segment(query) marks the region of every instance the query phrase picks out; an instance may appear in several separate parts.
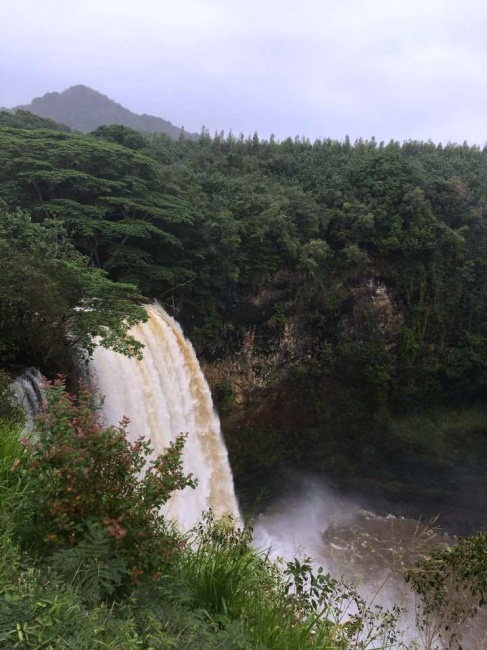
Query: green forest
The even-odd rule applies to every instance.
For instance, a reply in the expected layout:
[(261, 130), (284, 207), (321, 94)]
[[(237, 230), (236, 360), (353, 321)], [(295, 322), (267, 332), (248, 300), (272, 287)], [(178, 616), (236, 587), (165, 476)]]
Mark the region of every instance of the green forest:
[[(81, 352), (89, 357), (97, 344), (139, 358), (145, 351), (131, 335), (131, 327), (147, 318), (143, 304), (157, 299), (178, 319), (209, 372), (241, 503), (248, 510), (286, 469), (308, 469), (351, 491), (359, 485), (396, 503), (425, 501), (432, 513), (456, 494), (465, 475), (473, 492), (454, 503), (460, 508), (470, 503), (470, 521), (446, 520), (462, 534), (475, 531), (483, 514), (481, 486), (487, 457), (487, 150), (463, 144), (289, 139), (281, 141), (203, 131), (199, 139), (171, 139), (164, 133), (145, 134), (114, 124), (83, 135), (25, 111), (0, 113), (0, 435), (1, 575), (6, 587), (0, 595), (0, 641), (10, 648), (334, 648), (396, 647), (395, 616), (369, 610), (353, 589), (303, 563), (288, 564), (283, 578), (266, 557), (251, 548), (249, 535), (208, 518), (191, 543), (152, 513), (172, 492), (192, 483), (181, 470), (182, 437), (140, 485), (136, 478), (151, 450), (142, 443), (127, 461), (128, 442), (123, 429), (104, 428), (91, 408), (96, 397), (83, 387), (77, 367)], [(47, 419), (38, 424), (38, 448), (21, 441), (22, 420), (7, 386), (19, 368), (35, 366), (49, 379)], [(473, 598), (484, 604), (487, 591), (484, 578), (467, 558), (485, 557), (484, 536), (461, 543), (457, 553), (434, 556), (436, 589), (453, 565), (461, 577), (471, 581)], [(251, 339), (255, 382), (224, 371), (230, 361), (241, 364)], [(103, 475), (111, 465), (112, 479), (98, 503), (95, 478), (89, 487), (82, 477)], [(340, 604), (351, 598), (361, 615), (340, 626)], [(419, 568), (409, 576), (417, 592), (424, 595), (426, 575)], [(122, 493), (130, 503), (131, 526), (123, 522)], [(66, 489), (79, 497), (80, 508), (70, 507)], [(74, 419), (85, 431), (73, 446)], [(460, 618), (474, 614), (461, 608)]]
[[(136, 343), (127, 339), (127, 326), (144, 317), (140, 301), (158, 299), (180, 320), (201, 357), (213, 363), (239, 352), (250, 329), (256, 332), (256, 354), (267, 355), (290, 327), (296, 354), (240, 407), (234, 403), (232, 380), (222, 376), (215, 387), (237, 478), (246, 494), (245, 475), (266, 477), (283, 466), (308, 466), (357, 481), (390, 465), (391, 459), (412, 458), (409, 474), (427, 466), (443, 470), (485, 452), (486, 320), (486, 243), (487, 152), (475, 147), (413, 142), (333, 141), (267, 140), (202, 133), (200, 140), (170, 140), (165, 134), (144, 135), (121, 126), (101, 127), (87, 136), (46, 128), (45, 119), (24, 113), (3, 114), (0, 135), (1, 261), (3, 277), (13, 278), (1, 289), (0, 364), (36, 365), (49, 376), (70, 370), (74, 344), (90, 349), (100, 334), (104, 344), (137, 354)], [(49, 299), (39, 289), (50, 284)]]

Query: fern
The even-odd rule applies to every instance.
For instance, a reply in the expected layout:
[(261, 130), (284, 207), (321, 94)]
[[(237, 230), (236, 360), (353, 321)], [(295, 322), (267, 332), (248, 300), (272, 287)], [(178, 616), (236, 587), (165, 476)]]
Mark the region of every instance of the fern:
[(56, 552), (51, 559), (51, 566), (58, 575), (77, 588), (84, 601), (90, 604), (96, 604), (113, 595), (129, 572), (126, 561), (116, 552), (111, 549), (109, 536), (106, 530), (91, 526), (83, 540), (77, 546)]

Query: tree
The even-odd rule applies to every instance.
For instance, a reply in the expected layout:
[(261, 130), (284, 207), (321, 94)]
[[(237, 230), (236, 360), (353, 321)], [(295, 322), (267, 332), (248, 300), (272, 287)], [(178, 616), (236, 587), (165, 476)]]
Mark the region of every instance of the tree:
[(62, 222), (74, 246), (89, 258), (92, 264), (109, 271), (111, 279), (132, 282), (137, 281), (143, 291), (152, 291), (164, 280), (187, 279), (187, 273), (180, 263), (182, 245), (179, 233), (182, 224), (190, 225), (193, 218), (188, 204), (183, 198), (163, 192), (157, 162), (142, 153), (100, 138), (52, 131), (29, 131), (18, 129), (0, 128), (0, 193), (11, 209), (26, 208), (37, 222), (54, 219)]
[(90, 134), (95, 137), (104, 139), (110, 142), (115, 143), (136, 151), (147, 150), (149, 144), (147, 138), (143, 136), (140, 132), (119, 124), (114, 124), (106, 126), (100, 126)]
[(0, 354), (3, 361), (14, 361), (44, 367), (49, 363), (55, 366), (71, 349), (78, 347), (91, 353), (97, 344), (128, 355), (141, 355), (142, 346), (129, 332), (135, 324), (147, 319), (146, 311), (136, 302), (141, 299), (134, 285), (111, 282), (104, 271), (90, 266), (87, 261), (73, 246), (59, 222), (47, 221), (42, 224), (33, 223), (29, 215), (24, 212), (11, 213), (0, 206), (0, 273), (2, 280), (0, 287)]

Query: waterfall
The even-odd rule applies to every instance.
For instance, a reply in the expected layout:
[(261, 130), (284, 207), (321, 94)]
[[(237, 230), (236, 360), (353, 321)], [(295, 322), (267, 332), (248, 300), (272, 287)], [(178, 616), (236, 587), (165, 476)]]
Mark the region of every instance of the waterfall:
[(186, 488), (181, 492), (175, 493), (165, 508), (166, 517), (176, 521), (182, 530), (189, 530), (200, 518), (210, 504), (218, 517), (227, 513), (240, 518), (227, 453), (221, 433), (219, 419), (214, 410), (210, 390), (191, 344), (185, 337), (179, 324), (167, 314), (159, 304), (146, 306), (150, 320), (135, 327), (131, 333), (144, 345), (143, 360), (130, 359), (116, 352), (99, 347), (95, 351), (92, 364), (92, 374), (105, 400), (103, 413), (106, 424), (117, 425), (125, 414), (130, 420), (129, 433), (132, 438), (143, 435), (150, 440), (155, 453), (160, 453), (180, 433), (188, 433), (183, 459), (184, 470), (198, 479), (197, 489)]
[(24, 411), (26, 420), (26, 429), (33, 429), (35, 416), (39, 413), (43, 399), (42, 384), (43, 378), (39, 370), (35, 368), (25, 368), (16, 380), (11, 385), (18, 402)]

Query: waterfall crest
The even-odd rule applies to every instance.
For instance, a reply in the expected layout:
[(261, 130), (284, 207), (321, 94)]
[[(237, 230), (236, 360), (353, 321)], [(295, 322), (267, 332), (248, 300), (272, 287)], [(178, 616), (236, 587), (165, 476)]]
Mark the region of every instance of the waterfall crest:
[(164, 509), (167, 517), (176, 521), (182, 530), (187, 530), (195, 524), (210, 504), (218, 517), (227, 513), (239, 518), (239, 514), (227, 452), (221, 433), (219, 419), (214, 410), (210, 390), (191, 344), (185, 337), (179, 324), (167, 314), (159, 304), (146, 306), (150, 320), (135, 327), (131, 333), (145, 345), (143, 360), (130, 359), (113, 351), (99, 347), (95, 351), (92, 364), (92, 373), (105, 399), (103, 413), (106, 423), (116, 425), (124, 415), (130, 418), (129, 433), (134, 437), (143, 435), (150, 440), (155, 453), (159, 453), (180, 433), (188, 433), (183, 460), (185, 471), (198, 479), (196, 490), (187, 488), (173, 496)]

